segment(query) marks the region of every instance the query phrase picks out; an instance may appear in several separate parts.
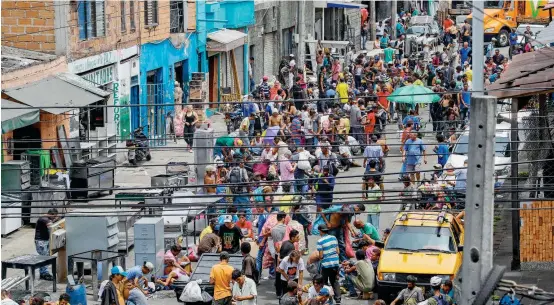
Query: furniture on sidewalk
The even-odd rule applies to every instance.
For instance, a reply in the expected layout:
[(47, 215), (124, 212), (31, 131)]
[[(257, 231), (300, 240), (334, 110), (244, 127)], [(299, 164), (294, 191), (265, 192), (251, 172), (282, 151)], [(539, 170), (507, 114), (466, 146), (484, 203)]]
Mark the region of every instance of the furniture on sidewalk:
[(124, 270), (126, 269), (125, 262), (125, 254), (117, 251), (97, 250), (83, 252), (68, 256), (68, 276), (74, 276), (74, 264), (77, 263), (77, 278), (81, 278), (84, 274), (84, 262), (90, 262), (91, 266), (93, 296), (97, 296), (99, 288), (98, 271), (98, 264), (101, 262), (102, 280), (108, 279), (110, 267), (109, 266), (111, 261), (113, 266), (120, 265)]
[(30, 254), (12, 258), (4, 261), (2, 261), (2, 267), (1, 272), (2, 280), (6, 278), (7, 268), (16, 269), (25, 269), (25, 276), (30, 276), (26, 281), (26, 289), (31, 291), (31, 294), (34, 294), (35, 271), (41, 267), (50, 265), (52, 270), (53, 278), (53, 292), (56, 292), (57, 277), (56, 270), (56, 256), (46, 256)]

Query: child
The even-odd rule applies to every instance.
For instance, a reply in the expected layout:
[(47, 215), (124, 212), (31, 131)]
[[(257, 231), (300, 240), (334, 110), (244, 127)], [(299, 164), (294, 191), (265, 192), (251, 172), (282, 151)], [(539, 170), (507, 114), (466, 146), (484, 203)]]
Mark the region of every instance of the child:
[(256, 265), (256, 259), (250, 255), (251, 250), (251, 246), (249, 242), (243, 242), (241, 245), (241, 251), (242, 255), (244, 258), (242, 264), (242, 273), (252, 280), (257, 284), (259, 284), (259, 273), (258, 269)]

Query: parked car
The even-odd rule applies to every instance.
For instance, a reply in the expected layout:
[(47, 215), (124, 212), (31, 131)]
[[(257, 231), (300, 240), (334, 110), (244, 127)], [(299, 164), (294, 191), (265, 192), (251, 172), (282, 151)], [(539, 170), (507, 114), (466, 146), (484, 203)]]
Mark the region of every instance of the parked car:
[[(495, 144), (495, 154), (494, 158), (495, 168), (494, 176), (495, 180), (495, 188), (501, 187), (511, 172), (511, 157), (510, 153), (511, 147), (510, 133), (511, 125), (507, 123), (501, 123), (496, 125)], [(463, 167), (464, 161), (468, 159), (469, 143), (469, 136), (470, 132), (468, 127), (459, 137), (447, 162), (451, 164), (455, 168), (459, 168)]]
[(422, 44), (424, 36), (428, 33), (432, 35), (429, 38), (429, 43), (432, 45), (436, 45), (438, 42), (438, 37), (434, 34), (432, 34), (432, 30), (431, 26), (427, 25), (414, 25), (409, 27), (406, 31), (406, 38), (408, 41), (414, 38), (417, 42), (418, 48), (422, 48)]

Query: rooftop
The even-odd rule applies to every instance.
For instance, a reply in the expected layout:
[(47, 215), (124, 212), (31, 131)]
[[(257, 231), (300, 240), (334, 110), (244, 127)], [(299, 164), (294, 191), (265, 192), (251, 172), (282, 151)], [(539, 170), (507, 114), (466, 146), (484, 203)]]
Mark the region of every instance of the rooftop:
[(54, 60), (58, 57), (55, 55), (22, 49), (4, 46), (1, 46), (1, 64), (2, 62), (1, 71), (2, 73), (6, 73), (28, 67), (34, 65), (44, 63)]

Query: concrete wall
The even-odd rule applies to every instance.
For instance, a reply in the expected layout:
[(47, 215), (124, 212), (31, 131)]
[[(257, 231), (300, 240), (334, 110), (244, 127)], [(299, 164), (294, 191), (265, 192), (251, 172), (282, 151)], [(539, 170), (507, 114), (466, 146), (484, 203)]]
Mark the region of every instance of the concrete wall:
[[(346, 18), (345, 18), (348, 22), (348, 27), (354, 28), (353, 29), (353, 33), (354, 37), (351, 39), (354, 41), (356, 50), (360, 50), (361, 48), (361, 14), (360, 9), (345, 9), (344, 12)], [(350, 35), (350, 33), (347, 34)]]
[[(256, 82), (263, 77), (264, 71), (264, 63), (267, 59), (267, 51), (264, 47), (264, 36), (269, 35), (276, 35), (273, 63), (274, 70), (276, 73), (281, 58), (284, 53), (282, 49), (283, 42), (282, 33), (283, 29), (296, 28), (297, 24), (297, 17), (298, 1), (261, 1), (256, 3), (255, 8), (255, 17), (256, 23), (249, 31), (249, 45), (254, 47), (255, 54), (250, 54), (256, 58), (253, 68), (254, 78)], [(313, 22), (314, 16), (314, 5), (313, 1), (305, 1), (305, 34), (314, 37), (314, 26)]]
[(54, 1), (50, 0), (42, 1), (7, 1), (2, 1), (1, 20), (1, 29), (2, 45), (47, 53), (54, 53), (55, 49), (54, 18)]
[[(136, 0), (126, 0), (125, 11), (126, 32), (121, 32), (121, 6), (120, 1), (105, 1), (105, 36), (86, 40), (80, 40), (79, 35), (77, 1), (71, 1), (71, 6), (69, 20), (69, 25), (72, 26), (69, 30), (69, 58), (72, 60), (78, 59), (117, 49), (124, 49), (140, 43), (138, 27), (143, 19), (143, 2)], [(134, 13), (136, 29), (130, 31), (130, 21), (129, 2), (134, 1), (135, 12)], [(160, 7), (164, 7), (164, 2), (159, 2)]]

